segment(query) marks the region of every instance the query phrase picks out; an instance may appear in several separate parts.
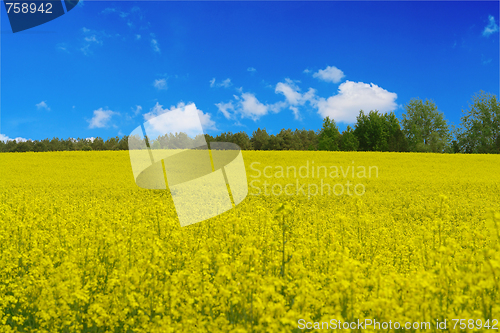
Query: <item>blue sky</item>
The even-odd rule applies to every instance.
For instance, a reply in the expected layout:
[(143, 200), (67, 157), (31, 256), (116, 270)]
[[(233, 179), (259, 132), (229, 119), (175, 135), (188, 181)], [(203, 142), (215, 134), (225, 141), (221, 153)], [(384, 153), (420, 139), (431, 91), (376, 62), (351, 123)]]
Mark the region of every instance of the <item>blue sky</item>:
[(146, 120), (169, 110), (197, 107), (205, 133), (213, 135), (225, 131), (251, 133), (259, 127), (276, 134), (283, 128), (319, 130), (325, 116), (334, 117), (342, 131), (349, 124), (354, 124), (359, 110), (394, 111), (398, 117), (404, 112), (403, 107), (412, 98), (432, 99), (448, 120), (458, 126), (462, 109), (467, 108), (473, 94), (481, 90), (499, 95), (499, 5), (498, 1), (478, 2), (287, 2), (142, 2), (85, 1), (63, 16), (40, 26), (16, 34), (12, 34), (4, 5), (1, 11), (1, 116), (0, 139), (19, 138), (23, 139), (110, 137), (126, 135)]

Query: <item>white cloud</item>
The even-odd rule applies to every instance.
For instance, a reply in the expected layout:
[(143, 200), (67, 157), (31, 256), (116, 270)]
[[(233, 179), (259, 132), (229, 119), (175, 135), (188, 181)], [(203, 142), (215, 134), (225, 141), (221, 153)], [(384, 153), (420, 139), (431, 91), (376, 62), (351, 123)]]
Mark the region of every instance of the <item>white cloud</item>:
[(48, 111), (50, 111), (50, 107), (48, 107), (47, 103), (46, 105), (46, 101), (43, 101), (37, 104), (36, 105), (37, 109), (39, 110), (44, 109)]
[(234, 111), (234, 109), (235, 109), (232, 101), (228, 102), (230, 103), (217, 103), (215, 104), (218, 108), (220, 112), (222, 112), (225, 118), (227, 119), (231, 119), (232, 117), (231, 112), (230, 114), (229, 110)]
[(489, 15), (488, 20), (489, 18), (489, 24), (485, 27), (483, 32), (482, 34), (487, 37), (495, 32), (498, 32), (499, 30), (499, 26), (497, 25), (493, 16)]
[(297, 105), (301, 99), (302, 97), (301, 93), (299, 93), (300, 89), (298, 86), (293, 83), (293, 81), (287, 78), (286, 83), (280, 82), (276, 85), (275, 92), (275, 93), (279, 93), (283, 94), (288, 102), (292, 105)]
[(138, 105), (137, 105), (135, 110), (134, 111), (134, 115), (136, 116), (141, 113), (142, 109), (142, 106)]
[(306, 69), (302, 72), (308, 74), (308, 73), (312, 72), (308, 69)]
[(119, 113), (111, 111), (112, 110), (104, 110), (101, 108), (93, 111), (93, 116), (91, 120), (87, 122), (89, 122), (89, 128), (102, 128), (107, 127), (109, 122), (111, 119), (113, 115), (118, 115)]
[(259, 102), (257, 98), (253, 94), (249, 93), (243, 93), (241, 96), (241, 100), (240, 102), (241, 108), (240, 112), (242, 117), (250, 118), (254, 121), (258, 119), (262, 116), (268, 114), (268, 106)]
[(252, 67), (248, 67), (247, 70), (247, 71), (251, 72), (255, 72), (256, 70), (256, 69)]
[(259, 101), (253, 93), (244, 93), (241, 88), (237, 90), (241, 93), (241, 96), (233, 95), (234, 101), (232, 100), (227, 103), (219, 103), (215, 104), (226, 119), (236, 119), (238, 114), (242, 118), (249, 118), (255, 121), (270, 112), (277, 113), (287, 106), (288, 102), (281, 101), (271, 104), (264, 104)]
[(220, 86), (227, 88), (228, 87), (232, 85), (231, 80), (229, 78), (225, 79), (221, 84), (220, 82)]
[(227, 88), (233, 85), (230, 79), (228, 78), (224, 80), (220, 83), (216, 83), (216, 79), (214, 78), (213, 77), (210, 81), (210, 87), (223, 87)]
[(88, 137), (84, 140), (87, 140), (93, 142), (95, 139), (95, 137)]
[(280, 101), (272, 104), (270, 104), (268, 105), (268, 109), (269, 111), (274, 113), (278, 113), (289, 104), (283, 101)]
[(295, 119), (300, 119), (300, 115), (299, 110), (296, 106), (303, 105), (309, 101), (311, 105), (316, 105), (316, 92), (313, 88), (309, 88), (309, 89), (305, 94), (300, 93), (300, 89), (291, 79), (287, 78), (285, 83), (280, 81), (276, 86), (275, 93), (280, 93), (284, 95), (288, 104), (289, 104), (289, 109), (292, 110)]
[[(149, 121), (150, 131), (155, 133), (147, 134), (155, 138), (159, 135), (162, 135), (179, 132), (184, 132), (190, 135), (194, 136), (200, 133), (201, 130), (198, 125), (197, 116), (199, 119), (203, 129), (212, 129), (216, 131), (215, 122), (211, 120), (211, 115), (198, 109), (194, 103), (186, 104), (181, 102), (176, 106), (171, 106), (170, 109), (165, 108), (157, 102), (155, 106), (147, 113), (143, 115), (145, 121)], [(145, 129), (148, 133), (148, 128)]]
[(294, 106), (290, 106), (289, 109), (292, 110), (293, 114), (294, 114), (294, 118), (297, 120), (300, 120), (301, 118), (298, 108)]
[(154, 34), (152, 32), (150, 35), (152, 39), (151, 38), (150, 44), (151, 42), (151, 46), (154, 52), (161, 53), (161, 50), (160, 50), (158, 41), (156, 39)]
[(17, 142), (24, 142), (28, 141), (27, 139), (20, 137), (18, 137), (14, 139), (10, 138), (7, 136), (3, 134), (0, 134), (0, 141), (7, 142), (7, 141), (11, 141), (15, 140)]
[(237, 114), (239, 114), (241, 118), (249, 118), (255, 121), (270, 111), (279, 112), (279, 106), (275, 105), (269, 105), (261, 103), (252, 93), (242, 93), (241, 97), (234, 95), (233, 96), (237, 103), (233, 105), (233, 101), (226, 103), (219, 103), (215, 104), (218, 108), (220, 112), (222, 112), (225, 118), (230, 119), (235, 119)]
[(318, 78), (324, 81), (336, 83), (340, 82), (343, 77), (345, 76), (343, 72), (341, 70), (334, 66), (327, 66), (325, 70), (320, 70), (312, 75), (314, 78)]
[(153, 84), (155, 88), (157, 88), (159, 90), (168, 90), (167, 83), (166, 79), (156, 79)]
[(328, 116), (338, 122), (351, 123), (355, 122), (360, 110), (368, 111), (373, 110), (377, 110), (381, 112), (388, 112), (396, 109), (398, 105), (394, 102), (397, 98), (397, 94), (388, 91), (372, 83), (368, 84), (361, 82), (353, 82), (348, 80), (339, 86), (339, 93), (330, 97), (327, 99), (321, 98), (317, 101), (318, 113), (324, 118)]
[(135, 36), (136, 40), (140, 40), (141, 39), (141, 35), (140, 34), (136, 34)]

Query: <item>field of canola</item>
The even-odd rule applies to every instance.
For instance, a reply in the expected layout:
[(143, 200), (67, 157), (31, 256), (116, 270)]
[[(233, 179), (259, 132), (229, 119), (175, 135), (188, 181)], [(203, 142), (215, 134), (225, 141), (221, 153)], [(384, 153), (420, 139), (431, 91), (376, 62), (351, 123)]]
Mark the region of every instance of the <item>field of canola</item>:
[[(289, 152), (243, 152), (249, 183), (255, 180), (247, 198), (235, 208), (215, 218), (181, 228), (168, 191), (140, 189), (135, 185), (127, 151), (119, 152), (0, 153), (0, 332), (274, 332), (335, 331), (299, 328), (299, 322), (357, 321), (368, 318), (383, 322), (431, 322), (434, 326), (428, 330), (411, 329), (404, 332), (435, 332), (434, 324), (448, 319), (448, 331), (474, 331), (454, 329), (451, 320), (455, 318), (487, 321), (500, 320), (500, 155), (450, 155), (401, 153)], [(366, 189), (363, 195), (305, 195), (301, 193), (274, 195), (264, 193), (264, 180), (274, 186), (275, 194), (287, 184), (303, 183), (320, 185), (342, 183), (347, 180)], [(312, 165), (316, 166), (377, 167), (378, 174), (368, 177), (351, 177), (352, 173), (341, 174), (337, 179), (327, 176), (303, 178), (286, 173), (286, 167)], [(403, 329), (341, 329), (345, 332), (392, 332)], [(476, 327), (475, 331), (499, 332)], [(285, 173), (281, 175), (277, 166), (283, 166)]]

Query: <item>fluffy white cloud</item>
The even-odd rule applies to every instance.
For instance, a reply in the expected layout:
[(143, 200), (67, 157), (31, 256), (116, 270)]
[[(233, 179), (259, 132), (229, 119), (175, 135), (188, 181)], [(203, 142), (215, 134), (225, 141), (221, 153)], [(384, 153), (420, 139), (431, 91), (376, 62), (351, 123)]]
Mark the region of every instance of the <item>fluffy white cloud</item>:
[(293, 114), (294, 114), (294, 118), (297, 120), (301, 119), (299, 111), (297, 107), (293, 106), (289, 106), (289, 109), (292, 110)]
[(289, 104), (289, 109), (292, 110), (295, 119), (300, 119), (300, 114), (299, 110), (296, 106), (303, 105), (309, 101), (311, 105), (316, 105), (316, 99), (315, 90), (311, 88), (304, 94), (300, 93), (300, 88), (291, 80), (288, 78), (284, 80), (287, 82), (279, 82), (276, 86), (275, 93), (280, 93), (284, 95), (288, 104)]
[(50, 111), (50, 107), (48, 107), (47, 103), (46, 105), (46, 101), (43, 101), (37, 104), (36, 105), (37, 109), (39, 110), (44, 109), (48, 111)]
[(299, 104), (300, 100), (302, 99), (302, 95), (303, 94), (299, 93), (300, 88), (296, 85), (293, 82), (293, 81), (287, 78), (286, 83), (280, 82), (276, 85), (275, 92), (283, 94), (288, 102), (292, 105), (296, 105)]
[[(155, 106), (147, 113), (143, 115), (144, 118), (148, 123), (146, 130), (149, 136), (156, 138), (158, 136), (173, 133), (184, 132), (191, 136), (195, 136), (203, 133), (203, 129), (207, 129), (216, 130), (215, 123), (211, 118), (211, 115), (198, 109), (194, 103), (187, 104), (180, 103), (176, 106), (171, 106), (170, 109), (165, 108), (157, 102)], [(201, 122), (202, 128), (198, 127)]]
[(324, 81), (336, 83), (340, 82), (343, 77), (345, 76), (343, 72), (341, 70), (334, 66), (327, 66), (325, 70), (320, 70), (312, 75), (314, 76), (312, 77), (320, 79)]
[(483, 35), (487, 37), (495, 32), (498, 32), (499, 30), (499, 26), (497, 25), (493, 16), (489, 15), (488, 20), (489, 18), (489, 24), (484, 28)]
[(219, 103), (215, 104), (226, 119), (236, 119), (238, 114), (242, 118), (249, 118), (255, 121), (261, 117), (271, 112), (277, 113), (283, 108), (287, 106), (287, 103), (282, 101), (272, 104), (264, 104), (259, 101), (254, 94), (241, 92), (240, 90), (241, 96), (233, 95), (235, 101), (230, 101), (227, 103)]
[(113, 115), (118, 115), (119, 113), (111, 111), (112, 110), (104, 110), (101, 108), (93, 111), (93, 116), (91, 120), (88, 120), (89, 124), (89, 128), (102, 128), (107, 127), (109, 122), (111, 119)]
[(10, 138), (7, 136), (3, 134), (0, 134), (0, 141), (4, 141), (5, 142), (15, 140), (17, 142), (24, 142), (28, 141), (27, 139), (20, 137), (18, 137), (14, 139)]
[(141, 35), (139, 34), (135, 34), (135, 36), (136, 40), (140, 40), (141, 39)]
[(247, 70), (247, 71), (251, 72), (255, 72), (256, 70), (256, 69), (252, 67), (248, 67)]
[(167, 83), (166, 79), (156, 79), (153, 84), (156, 89), (161, 90), (168, 90)]
[(397, 94), (388, 91), (372, 83), (368, 84), (361, 82), (353, 82), (348, 80), (339, 86), (339, 93), (326, 99), (320, 97), (317, 102), (318, 112), (323, 118), (328, 116), (338, 122), (354, 123), (360, 110), (368, 111), (373, 110), (377, 110), (381, 112), (387, 112), (396, 109), (398, 106), (395, 101), (397, 98)]
[(222, 113), (226, 119), (231, 119), (232, 117), (232, 113), (231, 115), (230, 110), (233, 111), (235, 109), (232, 101), (228, 102), (230, 103), (217, 103), (215, 104), (218, 108), (221, 113), (222, 111)]
[(240, 112), (242, 117), (250, 118), (254, 121), (258, 119), (262, 116), (268, 113), (268, 106), (259, 102), (257, 98), (253, 94), (249, 93), (242, 93), (240, 102), (241, 108)]
[(274, 113), (278, 113), (284, 108), (288, 105), (288, 103), (283, 101), (280, 101), (272, 104), (268, 104), (268, 109), (269, 111)]
[(210, 87), (222, 87), (227, 88), (233, 85), (230, 79), (228, 78), (219, 83), (216, 83), (216, 79), (214, 78), (213, 77), (210, 81)]

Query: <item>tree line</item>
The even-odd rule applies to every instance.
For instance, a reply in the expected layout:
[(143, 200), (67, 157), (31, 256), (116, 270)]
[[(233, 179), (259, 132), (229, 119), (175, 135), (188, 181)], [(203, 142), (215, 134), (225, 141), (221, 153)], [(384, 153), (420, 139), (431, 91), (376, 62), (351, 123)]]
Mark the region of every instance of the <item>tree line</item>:
[[(399, 120), (393, 112), (382, 113), (374, 109), (366, 113), (361, 109), (353, 127), (349, 126), (341, 133), (333, 119), (326, 117), (320, 130), (299, 130), (283, 129), (276, 135), (270, 134), (264, 129), (256, 129), (250, 138), (246, 132), (224, 132), (214, 137), (205, 133), (206, 142), (231, 142), (236, 144), (243, 150), (316, 150), (339, 151), (381, 151), (406, 152), (471, 153), (500, 153), (500, 103), (496, 95), (481, 91), (473, 96), (468, 109), (462, 111), (461, 123), (457, 128), (449, 123), (433, 101), (412, 98), (404, 107), (405, 111)], [(154, 149), (173, 148), (185, 148), (193, 142), (200, 142), (200, 137), (192, 139), (184, 133), (167, 134), (154, 139), (146, 138), (143, 144), (139, 138), (131, 138), (127, 136), (110, 138), (105, 141), (99, 137), (92, 140), (70, 138), (66, 140), (56, 138), (40, 140), (19, 142), (12, 140), (6, 142), (0, 141), (0, 152), (33, 152), (80, 150), (125, 150), (146, 145)], [(133, 147), (129, 147), (130, 142)]]

